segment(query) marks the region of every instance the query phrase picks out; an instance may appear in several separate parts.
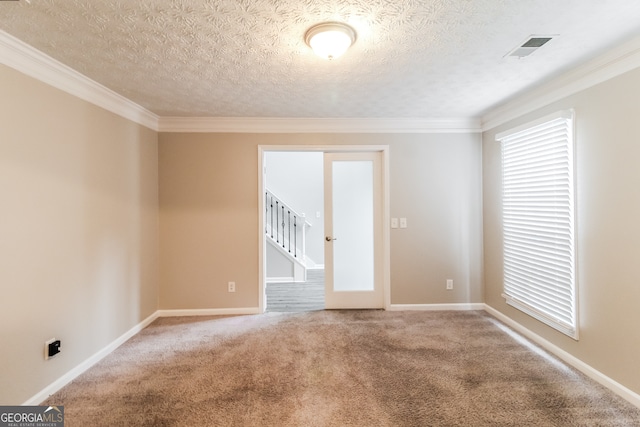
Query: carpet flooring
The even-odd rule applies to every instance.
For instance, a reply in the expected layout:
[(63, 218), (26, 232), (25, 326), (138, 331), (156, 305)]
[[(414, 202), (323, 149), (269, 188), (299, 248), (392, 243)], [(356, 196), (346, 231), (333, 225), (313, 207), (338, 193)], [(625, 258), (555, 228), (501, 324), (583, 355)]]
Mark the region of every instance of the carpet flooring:
[(64, 405), (66, 426), (524, 426), (640, 426), (640, 410), (528, 342), (484, 312), (394, 312), (356, 311), (317, 311), (305, 313), (269, 313), (253, 316), (160, 318), (42, 404)]

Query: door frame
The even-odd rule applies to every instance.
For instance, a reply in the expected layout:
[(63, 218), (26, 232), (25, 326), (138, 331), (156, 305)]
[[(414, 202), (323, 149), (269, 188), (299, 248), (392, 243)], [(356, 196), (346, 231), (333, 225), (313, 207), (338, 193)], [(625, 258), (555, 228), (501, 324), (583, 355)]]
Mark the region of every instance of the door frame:
[(382, 196), (381, 229), (382, 241), (382, 266), (383, 306), (386, 311), (390, 308), (390, 203), (389, 178), (389, 145), (258, 145), (258, 228), (259, 238), (258, 269), (259, 313), (265, 312), (266, 279), (266, 242), (264, 230), (264, 193), (265, 189), (264, 174), (264, 156), (266, 152), (317, 152), (328, 153), (335, 152), (339, 153), (350, 152), (381, 152)]

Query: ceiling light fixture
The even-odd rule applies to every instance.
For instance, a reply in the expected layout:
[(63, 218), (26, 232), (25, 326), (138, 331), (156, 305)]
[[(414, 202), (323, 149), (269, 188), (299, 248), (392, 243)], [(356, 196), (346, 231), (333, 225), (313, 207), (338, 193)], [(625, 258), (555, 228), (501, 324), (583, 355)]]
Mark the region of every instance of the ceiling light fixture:
[(327, 22), (315, 25), (308, 30), (305, 35), (305, 41), (317, 55), (323, 58), (331, 60), (340, 56), (356, 41), (356, 33), (353, 28), (343, 23), (335, 22)]

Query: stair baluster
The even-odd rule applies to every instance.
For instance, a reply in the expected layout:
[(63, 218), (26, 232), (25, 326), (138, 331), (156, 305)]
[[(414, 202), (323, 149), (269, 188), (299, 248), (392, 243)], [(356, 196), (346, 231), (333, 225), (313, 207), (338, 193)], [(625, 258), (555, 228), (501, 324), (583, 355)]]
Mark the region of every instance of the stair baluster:
[(294, 258), (297, 258), (297, 218), (294, 214)]
[(306, 227), (311, 226), (305, 219), (304, 215), (299, 214), (267, 189), (265, 193), (265, 234), (296, 262), (304, 264), (305, 258), (305, 241)]
[(276, 242), (279, 243), (279, 221), (278, 217), (279, 213), (279, 201), (276, 201)]
[(285, 248), (285, 236), (286, 238), (285, 231), (285, 208), (286, 207), (282, 206), (282, 225), (282, 247)]

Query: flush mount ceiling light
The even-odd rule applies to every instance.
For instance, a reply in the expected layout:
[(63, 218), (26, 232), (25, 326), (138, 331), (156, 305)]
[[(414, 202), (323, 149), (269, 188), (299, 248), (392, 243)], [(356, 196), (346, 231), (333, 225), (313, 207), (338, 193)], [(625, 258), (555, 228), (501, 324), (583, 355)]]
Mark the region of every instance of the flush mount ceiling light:
[(345, 24), (337, 22), (327, 22), (315, 25), (308, 30), (305, 35), (305, 41), (318, 56), (331, 60), (340, 56), (355, 42), (356, 38), (355, 30), (351, 27)]

